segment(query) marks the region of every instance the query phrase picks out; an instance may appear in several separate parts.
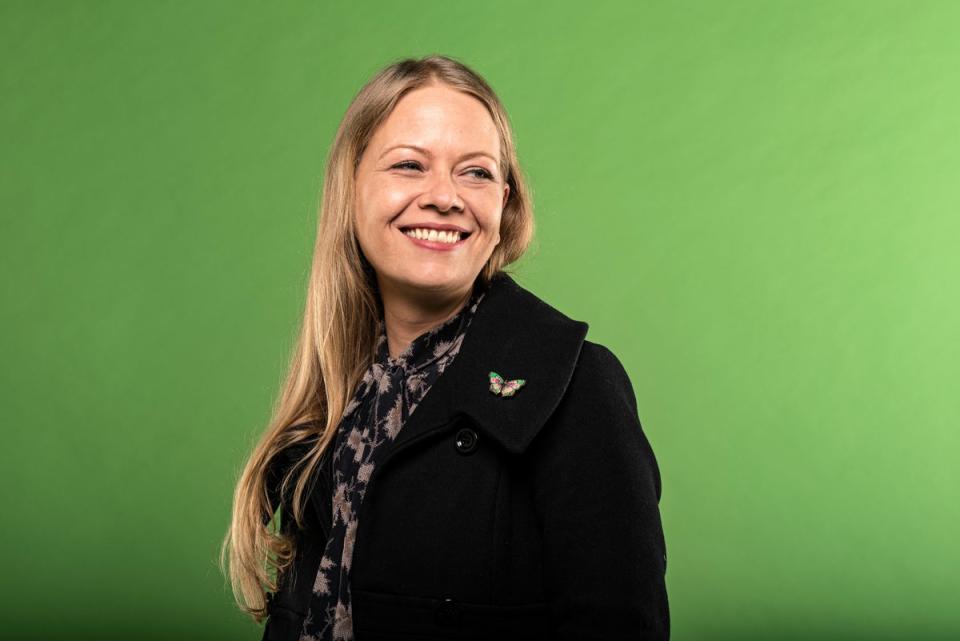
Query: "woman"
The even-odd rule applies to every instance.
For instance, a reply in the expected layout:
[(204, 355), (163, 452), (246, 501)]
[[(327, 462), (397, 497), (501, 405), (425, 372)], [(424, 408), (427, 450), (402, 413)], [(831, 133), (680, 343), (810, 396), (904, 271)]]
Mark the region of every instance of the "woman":
[(272, 421), (245, 465), (235, 491), (232, 521), (223, 548), (237, 602), (259, 622), (268, 617), (263, 639), (667, 639), (669, 628), (665, 579), (666, 555), (659, 513), (660, 481), (657, 463), (640, 426), (632, 385), (618, 358), (605, 347), (585, 339), (588, 323), (572, 320), (525, 289), (503, 270), (522, 256), (534, 233), (530, 195), (519, 166), (507, 115), (497, 96), (480, 76), (452, 58), (431, 56), (388, 65), (361, 90), (347, 111), (330, 152), (306, 305), (299, 341)]

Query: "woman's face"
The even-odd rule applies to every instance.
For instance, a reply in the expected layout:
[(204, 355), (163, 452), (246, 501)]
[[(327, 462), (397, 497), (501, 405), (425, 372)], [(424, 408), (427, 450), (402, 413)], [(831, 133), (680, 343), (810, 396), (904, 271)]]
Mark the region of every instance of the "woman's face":
[(501, 214), (510, 190), (499, 170), (500, 144), (498, 132), (483, 103), (469, 95), (442, 85), (417, 88), (404, 96), (370, 140), (357, 169), (356, 231), (364, 254), (376, 270), (381, 289), (415, 295), (425, 293), (451, 295), (467, 292), (499, 241)]

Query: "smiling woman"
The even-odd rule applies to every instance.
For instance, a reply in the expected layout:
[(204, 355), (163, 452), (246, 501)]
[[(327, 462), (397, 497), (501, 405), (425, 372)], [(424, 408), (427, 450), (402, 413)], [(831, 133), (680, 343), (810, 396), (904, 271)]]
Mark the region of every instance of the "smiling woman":
[(529, 192), (518, 162), (505, 109), (486, 81), (462, 63), (443, 55), (390, 64), (364, 86), (347, 110), (331, 148), (300, 335), (271, 422), (245, 464), (234, 491), (233, 514), (220, 555), (240, 607), (258, 621), (268, 618), (263, 639), (288, 641), (406, 639), (667, 639), (669, 620), (665, 583), (666, 553), (658, 506), (661, 489), (659, 467), (639, 421), (636, 397), (621, 362), (608, 348), (586, 339), (588, 323), (568, 317), (518, 284), (506, 271), (528, 248), (534, 228)]
[[(376, 270), (382, 297), (395, 300), (403, 310), (402, 300), (427, 292), (441, 300), (454, 300), (459, 308), (500, 238), (500, 218), (509, 198), (510, 186), (505, 182), (499, 131), (483, 101), (436, 81), (405, 93), (369, 142), (357, 169), (357, 237), (363, 252)], [(385, 299), (385, 308), (396, 308)]]

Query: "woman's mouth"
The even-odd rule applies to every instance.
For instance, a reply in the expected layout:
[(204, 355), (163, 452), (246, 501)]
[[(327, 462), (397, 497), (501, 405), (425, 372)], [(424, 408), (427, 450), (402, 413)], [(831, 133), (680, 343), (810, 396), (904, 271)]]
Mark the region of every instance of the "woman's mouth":
[(413, 243), (423, 248), (442, 251), (451, 251), (463, 245), (473, 232), (461, 232), (454, 230), (441, 230), (412, 227), (400, 228), (401, 233), (408, 237)]

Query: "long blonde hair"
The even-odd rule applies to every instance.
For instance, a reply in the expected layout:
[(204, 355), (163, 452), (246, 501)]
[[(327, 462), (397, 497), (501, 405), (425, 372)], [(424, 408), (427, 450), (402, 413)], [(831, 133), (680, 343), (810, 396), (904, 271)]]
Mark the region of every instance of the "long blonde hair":
[(303, 527), (309, 480), (334, 435), (343, 413), (371, 360), (381, 305), (371, 265), (363, 256), (355, 235), (353, 214), (355, 171), (372, 135), (406, 93), (422, 86), (442, 83), (479, 99), (486, 106), (498, 130), (501, 144), (500, 169), (511, 189), (501, 217), (500, 240), (477, 278), (483, 287), (505, 267), (521, 257), (535, 233), (530, 190), (518, 162), (512, 131), (506, 111), (497, 96), (480, 75), (452, 57), (432, 55), (418, 59), (402, 59), (383, 68), (358, 92), (345, 113), (328, 155), (310, 276), (298, 339), (291, 355), (286, 376), (267, 427), (244, 464), (235, 487), (231, 521), (220, 551), (220, 567), (229, 577), (236, 603), (259, 623), (267, 614), (265, 593), (277, 591), (276, 579), (292, 564), (296, 551), (293, 537), (277, 528), (268, 488), (268, 467), (285, 449), (311, 441), (306, 454), (284, 472), (280, 489), (284, 497), (292, 485), (292, 516), (298, 529)]

